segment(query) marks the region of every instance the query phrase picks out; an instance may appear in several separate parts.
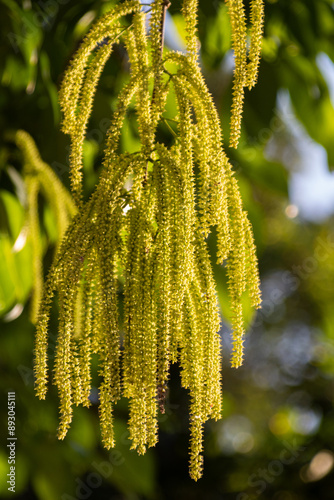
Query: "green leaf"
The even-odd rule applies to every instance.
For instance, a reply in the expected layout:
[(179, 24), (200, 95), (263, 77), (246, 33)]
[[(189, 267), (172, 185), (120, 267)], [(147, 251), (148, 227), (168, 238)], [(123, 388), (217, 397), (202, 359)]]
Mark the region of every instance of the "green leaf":
[[(29, 295), (32, 284), (31, 245), (26, 239), (26, 235), (23, 229), (24, 217), (24, 210), (15, 197), (10, 193), (6, 191), (1, 191), (0, 194), (0, 285), (0, 317), (4, 314), (16, 303), (24, 303)], [(22, 245), (21, 249), (15, 247), (15, 241), (17, 241), (17, 245)]]
[(7, 191), (1, 189), (0, 194), (0, 229), (7, 233), (10, 237), (13, 244), (17, 238), (22, 228), (24, 220), (24, 210), (14, 195)]
[(140, 140), (133, 127), (133, 121), (130, 121), (128, 117), (125, 117), (124, 124), (122, 129), (121, 142), (123, 150), (129, 153), (133, 153), (140, 150), (141, 146)]
[(28, 475), (27, 458), (22, 455), (22, 453), (17, 453), (17, 447), (16, 450), (16, 455), (14, 467), (15, 467), (15, 493), (7, 489), (11, 486), (6, 482), (10, 480), (10, 478), (7, 474), (9, 474), (10, 469), (11, 465), (8, 464), (8, 457), (2, 450), (0, 453), (0, 474), (3, 479), (0, 483), (0, 492), (1, 498), (13, 498), (18, 494), (22, 493), (27, 486), (28, 479)]
[(56, 220), (53, 212), (48, 204), (45, 204), (43, 214), (43, 221), (44, 225), (49, 241), (54, 244), (57, 243), (58, 238), (59, 236), (57, 231)]
[(214, 68), (218, 67), (227, 51), (231, 48), (230, 36), (231, 32), (231, 28), (229, 18), (227, 11), (227, 6), (223, 3), (221, 3), (215, 17), (211, 18), (204, 18), (203, 20), (209, 27), (206, 31), (206, 36), (203, 41), (202, 50), (202, 54), (205, 59), (205, 62)]

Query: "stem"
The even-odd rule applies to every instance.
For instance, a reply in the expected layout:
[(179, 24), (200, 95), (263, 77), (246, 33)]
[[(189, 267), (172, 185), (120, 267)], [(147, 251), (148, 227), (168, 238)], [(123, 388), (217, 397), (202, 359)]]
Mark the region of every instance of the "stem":
[(164, 117), (164, 120), (166, 120), (174, 123), (178, 125), (179, 125), (180, 121), (179, 123), (179, 120), (172, 119), (170, 118)]
[[(163, 118), (163, 121), (167, 127), (174, 137), (175, 138), (177, 138), (178, 137), (174, 130), (173, 129), (169, 124), (166, 118)], [(173, 121), (175, 121), (174, 119)]]

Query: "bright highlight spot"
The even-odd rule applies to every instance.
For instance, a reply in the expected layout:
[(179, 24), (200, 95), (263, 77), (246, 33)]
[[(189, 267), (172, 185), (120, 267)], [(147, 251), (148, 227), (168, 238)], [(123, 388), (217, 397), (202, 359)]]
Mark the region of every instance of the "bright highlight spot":
[(247, 432), (239, 432), (233, 439), (233, 446), (236, 451), (240, 453), (248, 453), (254, 446), (254, 439), (251, 433)]
[(4, 316), (3, 321), (8, 322), (12, 321), (19, 317), (21, 314), (24, 308), (22, 304), (17, 304)]
[(13, 252), (16, 253), (20, 252), (24, 247), (26, 243), (27, 239), (27, 227), (24, 227), (19, 234), (14, 244), (13, 248)]
[(87, 13), (82, 16), (79, 20), (77, 24), (80, 28), (80, 29), (84, 29), (88, 27), (93, 21), (95, 17), (95, 12), (93, 11), (88, 11)]
[(293, 218), (297, 217), (299, 210), (297, 206), (293, 204), (291, 204), (287, 206), (285, 210), (285, 213), (287, 217), (292, 219)]
[(304, 482), (310, 482), (317, 481), (321, 479), (327, 475), (332, 469), (334, 465), (334, 455), (331, 451), (327, 450), (322, 450), (315, 455), (308, 466), (304, 467), (301, 471), (301, 477)]

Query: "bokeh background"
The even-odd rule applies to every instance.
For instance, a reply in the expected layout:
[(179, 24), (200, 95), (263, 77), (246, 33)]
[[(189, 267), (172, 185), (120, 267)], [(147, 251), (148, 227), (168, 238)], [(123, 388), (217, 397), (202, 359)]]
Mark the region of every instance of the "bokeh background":
[[(2, 135), (0, 155), (0, 310), (1, 320), (0, 353), (1, 419), (0, 498), (51, 500), (95, 499), (137, 500), (141, 499), (270, 500), (329, 500), (334, 498), (334, 176), (334, 8), (331, 0), (267, 0), (263, 53), (257, 85), (246, 97), (241, 141), (237, 151), (228, 148), (233, 60), (230, 44), (230, 30), (224, 1), (199, 0), (200, 63), (220, 114), (228, 154), (233, 164), (254, 229), (262, 281), (263, 305), (257, 316), (249, 319), (245, 363), (239, 370), (230, 369), (229, 313), (223, 267), (214, 266), (222, 315), (224, 419), (206, 424), (204, 477), (196, 483), (188, 478), (188, 419), (186, 390), (180, 389), (178, 368), (173, 366), (166, 414), (160, 417), (159, 445), (142, 457), (130, 450), (126, 425), (127, 406), (124, 400), (116, 408), (117, 447), (111, 454), (100, 446), (97, 390), (92, 393), (93, 408), (75, 410), (74, 421), (65, 441), (56, 440), (58, 401), (52, 386), (44, 402), (34, 396), (32, 359), (35, 329), (28, 319), (32, 279), (30, 241), (17, 245), (24, 222), (21, 176), (22, 158)], [(116, 2), (97, 0), (42, 0), (0, 1), (0, 79), (0, 131), (24, 129), (33, 136), (44, 160), (49, 163), (67, 187), (69, 140), (59, 129), (61, 115), (56, 95), (65, 67), (94, 20)], [(119, 92), (128, 74), (128, 63), (122, 46), (118, 46), (102, 74), (85, 145), (85, 193), (88, 198), (97, 180), (102, 155), (104, 134)], [(8, 492), (5, 478), (8, 471), (6, 442), (7, 428), (7, 391), (16, 391), (17, 442), (16, 493)], [(179, 0), (172, 0), (166, 27), (166, 46), (182, 50), (184, 33)], [(57, 234), (47, 206), (40, 202), (45, 272), (50, 262)], [(135, 124), (130, 112), (123, 129), (122, 148), (133, 152), (138, 146)], [(50, 330), (51, 348), (56, 334), (56, 320)], [(161, 132), (168, 139), (169, 129), (162, 127)], [(214, 236), (208, 242), (214, 249)]]

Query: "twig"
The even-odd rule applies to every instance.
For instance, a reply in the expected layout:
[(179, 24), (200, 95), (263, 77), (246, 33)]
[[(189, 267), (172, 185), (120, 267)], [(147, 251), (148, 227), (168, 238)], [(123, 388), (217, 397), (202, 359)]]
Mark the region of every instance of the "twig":
[(175, 138), (179, 137), (177, 135), (173, 129), (169, 124), (166, 118), (163, 118), (163, 121), (167, 127), (174, 137)]

